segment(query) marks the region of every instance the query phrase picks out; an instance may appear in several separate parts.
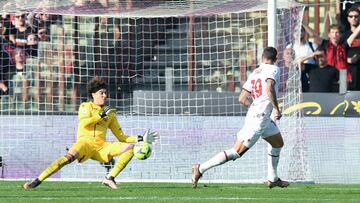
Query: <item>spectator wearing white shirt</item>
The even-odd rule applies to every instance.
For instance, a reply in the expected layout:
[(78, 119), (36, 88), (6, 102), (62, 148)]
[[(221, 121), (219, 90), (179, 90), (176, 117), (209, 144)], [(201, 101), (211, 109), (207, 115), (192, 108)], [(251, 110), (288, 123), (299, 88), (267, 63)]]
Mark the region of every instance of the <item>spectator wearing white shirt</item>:
[[(311, 29), (307, 29), (308, 27), (309, 26), (303, 25), (301, 29), (301, 34), (300, 43), (295, 43), (293, 47), (293, 49), (295, 53), (295, 60), (298, 60), (305, 57), (310, 55), (315, 52), (315, 51), (318, 47), (319, 46), (315, 43), (308, 41), (309, 35), (308, 31), (309, 32), (311, 32)], [(306, 72), (302, 71), (301, 74), (302, 91), (304, 92), (308, 92), (309, 90), (309, 76)], [(316, 64), (315, 58), (311, 58), (304, 62), (305, 66), (307, 65), (305, 64)]]

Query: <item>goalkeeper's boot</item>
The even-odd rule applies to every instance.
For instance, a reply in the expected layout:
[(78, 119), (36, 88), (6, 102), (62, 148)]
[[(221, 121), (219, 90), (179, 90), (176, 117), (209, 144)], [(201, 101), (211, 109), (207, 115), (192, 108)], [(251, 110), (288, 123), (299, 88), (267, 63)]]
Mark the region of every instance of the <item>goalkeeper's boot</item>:
[(199, 170), (200, 164), (194, 164), (192, 167), (192, 187), (195, 188), (197, 187), (198, 180), (202, 177), (202, 175)]
[(104, 178), (102, 182), (102, 184), (109, 187), (113, 189), (118, 189), (117, 185), (114, 179), (114, 177), (110, 176), (109, 178), (107, 177)]
[(27, 190), (35, 188), (42, 183), (41, 182), (41, 181), (37, 179), (34, 180), (29, 182), (25, 182), (25, 184), (23, 186), (24, 189)]
[(268, 189), (270, 189), (274, 187), (280, 187), (282, 188), (287, 187), (289, 186), (289, 182), (281, 180), (279, 177), (278, 180), (274, 182), (268, 181), (264, 183), (270, 188)]

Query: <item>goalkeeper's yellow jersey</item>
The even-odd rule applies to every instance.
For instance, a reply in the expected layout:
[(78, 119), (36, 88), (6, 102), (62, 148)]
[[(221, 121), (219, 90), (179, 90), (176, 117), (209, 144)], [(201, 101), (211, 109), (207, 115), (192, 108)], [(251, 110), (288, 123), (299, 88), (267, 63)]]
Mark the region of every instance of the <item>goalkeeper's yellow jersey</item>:
[(99, 113), (103, 111), (102, 107), (97, 105), (92, 102), (84, 102), (79, 106), (78, 117), (79, 121), (78, 125), (77, 136), (77, 140), (94, 142), (95, 144), (100, 145), (104, 144), (106, 141), (106, 134), (108, 127), (120, 142), (136, 142), (138, 137), (134, 136), (128, 136), (124, 134), (122, 130), (118, 121), (115, 113), (111, 113), (111, 114), (102, 118), (100, 117)]

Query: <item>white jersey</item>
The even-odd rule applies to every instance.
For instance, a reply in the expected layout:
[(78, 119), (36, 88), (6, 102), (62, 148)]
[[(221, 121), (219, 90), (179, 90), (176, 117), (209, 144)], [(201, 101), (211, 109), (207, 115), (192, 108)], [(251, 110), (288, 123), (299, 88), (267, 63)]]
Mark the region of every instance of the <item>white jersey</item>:
[(243, 87), (244, 90), (250, 92), (253, 102), (250, 107), (247, 115), (253, 115), (259, 117), (270, 117), (273, 108), (270, 100), (266, 92), (267, 79), (271, 79), (275, 81), (275, 87), (276, 95), (278, 92), (278, 87), (280, 80), (280, 68), (275, 65), (266, 64), (262, 64), (252, 72)]
[(276, 94), (278, 91), (278, 86), (280, 79), (280, 70), (277, 66), (268, 64), (261, 64), (258, 68), (253, 71), (246, 82), (243, 86), (243, 90), (250, 92), (252, 97), (253, 101), (247, 113), (244, 126), (237, 134), (238, 139), (242, 141), (247, 148), (251, 148), (257, 141), (260, 137), (264, 138), (275, 135), (280, 133), (279, 129), (274, 121), (270, 117), (273, 107), (269, 98), (266, 92), (267, 79), (271, 79), (275, 81), (275, 88)]
[[(308, 56), (314, 52), (318, 47), (318, 45), (314, 43), (312, 43), (312, 49), (309, 41), (306, 41), (305, 44), (301, 44), (295, 43), (293, 48), (295, 52), (295, 60), (300, 59), (304, 57)], [(307, 60), (303, 63), (310, 64), (316, 64), (316, 62), (314, 58), (311, 58)]]

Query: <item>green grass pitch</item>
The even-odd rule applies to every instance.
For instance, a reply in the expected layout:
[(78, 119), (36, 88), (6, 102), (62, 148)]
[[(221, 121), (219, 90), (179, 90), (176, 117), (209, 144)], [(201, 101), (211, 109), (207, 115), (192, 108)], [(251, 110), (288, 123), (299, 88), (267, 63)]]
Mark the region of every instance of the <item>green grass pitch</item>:
[(73, 202), (105, 202), (140, 202), (144, 203), (155, 202), (167, 202), (171, 203), (186, 202), (214, 202), (218, 203), (225, 202), (255, 202), (278, 203), (289, 202), (293, 203), (297, 202), (301, 203), (308, 202), (332, 202), (336, 203), (345, 202), (360, 202), (360, 185), (310, 184), (293, 184), (286, 188), (277, 188), (269, 189), (261, 184), (206, 184), (200, 183), (198, 189), (192, 189), (191, 184), (179, 183), (119, 183), (120, 187), (118, 190), (112, 190), (96, 182), (45, 182), (34, 190), (26, 191), (21, 188), (23, 181), (0, 181), (0, 202), (8, 203), (13, 202), (25, 203), (32, 202), (36, 203), (43, 202), (64, 202), (68, 203)]

